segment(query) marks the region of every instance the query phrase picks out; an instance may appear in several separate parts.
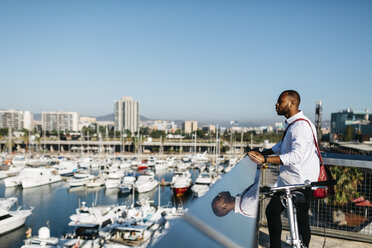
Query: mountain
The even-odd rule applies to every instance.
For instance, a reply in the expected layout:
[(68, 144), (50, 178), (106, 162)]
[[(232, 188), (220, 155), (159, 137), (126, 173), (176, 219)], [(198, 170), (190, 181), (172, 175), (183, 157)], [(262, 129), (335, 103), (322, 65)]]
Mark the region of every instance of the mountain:
[(96, 117), (96, 120), (99, 121), (114, 121), (114, 114), (112, 113), (110, 114), (109, 114), (102, 116)]

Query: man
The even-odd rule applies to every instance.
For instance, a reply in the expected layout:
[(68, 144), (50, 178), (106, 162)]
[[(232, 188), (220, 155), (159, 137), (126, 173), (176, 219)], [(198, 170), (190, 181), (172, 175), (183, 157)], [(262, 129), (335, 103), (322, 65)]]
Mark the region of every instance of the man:
[[(276, 186), (282, 186), (292, 184), (301, 184), (308, 180), (312, 182), (317, 181), (319, 175), (320, 163), (316, 147), (314, 140), (317, 136), (315, 127), (307, 117), (299, 110), (300, 100), (300, 96), (295, 90), (285, 90), (280, 95), (275, 106), (278, 115), (284, 115), (286, 118), (286, 130), (283, 134), (282, 140), (270, 149), (266, 150), (261, 153), (254, 151), (250, 151), (248, 155), (252, 161), (258, 164), (266, 163), (280, 165), (279, 174), (276, 182)], [(280, 217), (281, 213), (284, 209), (278, 195), (274, 195), (271, 199), (266, 209), (266, 214), (270, 237), (270, 248), (281, 247), (281, 236), (282, 226)], [(309, 246), (311, 236), (308, 213), (312, 193), (311, 189), (303, 190), (306, 201), (298, 206), (297, 216), (299, 231), (304, 245)], [(277, 154), (272, 157), (267, 155)]]
[(258, 197), (259, 193), (258, 189), (259, 181), (259, 176), (252, 185), (251, 185), (245, 190), (240, 194), (235, 197), (231, 196), (230, 192), (227, 191), (221, 192), (214, 198), (211, 204), (212, 209), (215, 215), (221, 217), (227, 215), (232, 209), (235, 213), (239, 213), (247, 217), (253, 218), (257, 218), (258, 201)]

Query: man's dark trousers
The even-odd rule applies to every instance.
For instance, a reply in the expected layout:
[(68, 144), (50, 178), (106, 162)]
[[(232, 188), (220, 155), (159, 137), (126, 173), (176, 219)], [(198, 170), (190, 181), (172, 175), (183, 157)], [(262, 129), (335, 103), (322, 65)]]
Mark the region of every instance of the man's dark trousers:
[[(282, 231), (281, 214), (284, 208), (281, 202), (279, 194), (274, 194), (269, 203), (266, 209), (266, 215), (268, 223), (268, 227), (270, 236), (270, 248), (274, 248), (281, 247), (281, 235)], [(302, 238), (303, 243), (306, 247), (310, 247), (309, 246), (311, 235), (308, 212), (310, 207), (310, 203), (312, 195), (311, 189), (305, 190), (299, 190), (304, 194), (305, 198), (305, 202), (297, 205), (297, 217), (298, 227), (299, 233)]]

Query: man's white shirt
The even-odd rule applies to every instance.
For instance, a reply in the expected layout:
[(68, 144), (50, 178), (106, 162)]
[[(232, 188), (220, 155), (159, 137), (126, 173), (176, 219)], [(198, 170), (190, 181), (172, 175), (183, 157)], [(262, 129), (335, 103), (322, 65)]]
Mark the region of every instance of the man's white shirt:
[(256, 181), (249, 187), (240, 194), (235, 197), (235, 213), (239, 213), (247, 217), (253, 218), (257, 217), (259, 201), (259, 192), (258, 187), (259, 183), (259, 179)]
[(278, 153), (283, 165), (280, 165), (279, 175), (275, 186), (281, 186), (291, 184), (300, 184), (305, 182), (305, 180), (309, 180), (313, 182), (318, 180), (320, 165), (318, 154), (314, 141), (314, 136), (317, 137), (315, 127), (307, 117), (300, 110), (300, 112), (286, 120), (286, 127), (294, 121), (300, 118), (308, 120), (312, 127), (305, 121), (301, 120), (294, 123), (289, 127), (283, 140), (278, 143), (271, 148), (276, 155)]

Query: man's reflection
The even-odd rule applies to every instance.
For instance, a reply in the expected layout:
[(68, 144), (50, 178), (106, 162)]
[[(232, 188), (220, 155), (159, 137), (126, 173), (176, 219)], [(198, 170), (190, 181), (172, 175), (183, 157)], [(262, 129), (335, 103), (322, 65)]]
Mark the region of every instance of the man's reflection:
[(235, 213), (239, 213), (243, 215), (252, 218), (257, 218), (258, 202), (258, 193), (259, 195), (258, 186), (258, 182), (256, 182), (251, 185), (245, 190), (240, 194), (239, 194), (234, 197), (228, 191), (220, 192), (213, 200), (211, 204), (212, 209), (215, 215), (221, 217), (227, 215), (230, 211), (234, 210)]

